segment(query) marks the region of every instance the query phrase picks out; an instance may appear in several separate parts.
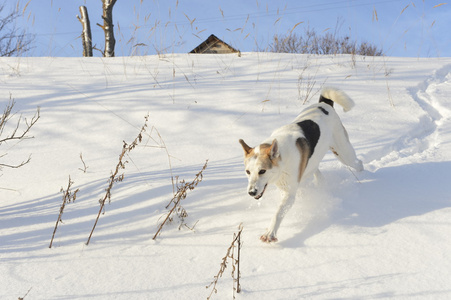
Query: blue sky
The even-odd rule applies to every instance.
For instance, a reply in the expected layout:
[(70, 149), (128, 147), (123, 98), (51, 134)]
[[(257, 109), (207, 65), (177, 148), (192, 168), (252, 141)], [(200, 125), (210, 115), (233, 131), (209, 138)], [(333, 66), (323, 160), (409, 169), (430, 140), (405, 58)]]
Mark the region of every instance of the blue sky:
[[(286, 34), (292, 30), (301, 35), (307, 27), (313, 28), (319, 33), (336, 30), (338, 23), (339, 35), (349, 35), (353, 40), (370, 42), (383, 49), (386, 55), (393, 56), (424, 57), (451, 57), (451, 36), (450, 31), (451, 5), (443, 1), (423, 0), (406, 1), (402, 0), (327, 0), (309, 1), (229, 0), (225, 1), (189, 0), (117, 0), (113, 13), (117, 43), (116, 48), (116, 56), (127, 56), (131, 54), (183, 53), (190, 51), (210, 35), (214, 34), (242, 52), (247, 52), (267, 48), (275, 34)], [(29, 32), (36, 35), (34, 49), (26, 55), (35, 56), (51, 56), (74, 57), (82, 55), (81, 35), (81, 25), (76, 18), (81, 4), (87, 6), (93, 33), (93, 43), (99, 48), (104, 48), (103, 32), (95, 23), (101, 23), (102, 5), (101, 0), (21, 0), (18, 5), (26, 11), (18, 26), (25, 26)], [(17, 0), (7, 0), (7, 4), (16, 5)], [(95, 51), (95, 56), (101, 56), (100, 52)]]

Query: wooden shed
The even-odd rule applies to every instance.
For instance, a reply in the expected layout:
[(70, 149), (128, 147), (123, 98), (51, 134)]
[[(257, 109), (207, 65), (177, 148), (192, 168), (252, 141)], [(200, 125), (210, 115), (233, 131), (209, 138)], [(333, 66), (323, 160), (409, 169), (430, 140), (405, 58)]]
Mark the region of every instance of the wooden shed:
[(206, 54), (217, 54), (236, 53), (241, 52), (237, 50), (226, 43), (214, 35), (212, 34), (203, 42), (189, 53)]

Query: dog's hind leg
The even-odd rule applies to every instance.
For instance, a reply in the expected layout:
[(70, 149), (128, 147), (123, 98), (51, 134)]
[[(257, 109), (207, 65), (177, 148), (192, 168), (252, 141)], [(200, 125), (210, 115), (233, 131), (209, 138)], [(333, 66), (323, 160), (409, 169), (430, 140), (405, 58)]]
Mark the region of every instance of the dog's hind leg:
[(323, 183), (324, 181), (324, 177), (320, 171), (321, 170), (317, 169), (314, 174), (314, 181), (313, 181), (316, 186), (317, 184), (317, 186)]
[(349, 138), (346, 129), (340, 124), (334, 127), (333, 140), (333, 145), (331, 145), (330, 149), (338, 159), (342, 163), (353, 168), (358, 171), (363, 171), (363, 166), (362, 161), (357, 158), (355, 151), (349, 140)]
[(278, 240), (276, 236), (278, 230), (283, 219), (292, 206), (295, 200), (296, 192), (296, 188), (291, 188), (291, 190), (282, 190), (282, 200), (275, 215), (274, 215), (272, 219), (269, 227), (266, 233), (259, 238), (264, 242), (270, 243), (271, 242), (277, 242)]

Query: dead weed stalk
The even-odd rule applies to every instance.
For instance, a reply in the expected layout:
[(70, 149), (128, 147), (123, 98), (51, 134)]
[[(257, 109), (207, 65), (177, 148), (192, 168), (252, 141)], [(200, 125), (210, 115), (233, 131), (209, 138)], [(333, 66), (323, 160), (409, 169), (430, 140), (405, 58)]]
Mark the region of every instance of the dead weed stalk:
[(77, 193), (80, 189), (77, 189), (73, 192), (71, 191), (72, 185), (74, 182), (72, 181), (70, 175), (69, 177), (68, 184), (66, 190), (63, 189), (63, 186), (60, 191), (61, 192), (63, 193), (62, 202), (62, 206), (61, 204), (59, 215), (56, 222), (52, 237), (50, 243), (49, 248), (51, 248), (53, 243), (54, 237), (57, 230), (57, 228), (60, 222), (62, 223), (62, 215), (64, 211), (66, 204), (71, 202), (75, 202)]
[(23, 297), (18, 297), (18, 300), (24, 300), (27, 295), (28, 295), (32, 288), (31, 286), (30, 288)]
[(154, 241), (160, 233), (163, 227), (167, 222), (171, 222), (175, 213), (181, 221), (179, 229), (184, 225), (193, 230), (194, 226), (191, 228), (187, 226), (184, 222), (184, 220), (188, 215), (185, 209), (180, 204), (182, 200), (186, 198), (188, 191), (192, 190), (202, 181), (203, 177), (203, 172), (207, 167), (208, 159), (204, 165), (202, 169), (198, 172), (192, 182), (187, 183), (183, 180), (179, 183), (176, 184), (177, 188), (177, 191), (166, 207), (167, 210), (172, 204), (171, 210), (167, 214), (164, 220), (160, 225), (158, 229), (153, 238)]
[(89, 168), (86, 164), (83, 158), (82, 153), (80, 153), (80, 157), (81, 161), (83, 164), (83, 169), (81, 168), (78, 169), (80, 170), (84, 173), (86, 173), (88, 168)]
[(85, 245), (89, 245), (90, 240), (94, 231), (98, 221), (101, 213), (104, 209), (105, 204), (107, 200), (111, 203), (111, 191), (113, 187), (114, 183), (123, 181), (124, 177), (124, 173), (118, 175), (119, 171), (125, 169), (126, 164), (129, 161), (123, 161), (124, 156), (129, 153), (142, 141), (143, 135), (146, 131), (149, 115), (145, 115), (145, 122), (140, 131), (138, 135), (132, 143), (128, 144), (123, 140), (123, 145), (121, 153), (119, 156), (119, 161), (116, 166), (115, 170), (111, 175), (108, 181), (108, 187), (106, 188), (106, 192), (103, 198), (99, 200), (100, 206), (95, 222), (88, 239)]
[[(211, 287), (213, 288), (210, 294), (207, 298), (207, 300), (211, 299), (213, 293), (217, 293), (216, 286), (220, 278), (223, 274), (227, 267), (228, 261), (230, 258), (232, 265), (232, 270), (231, 275), (233, 279), (233, 300), (236, 296), (236, 293), (240, 293), (241, 291), (240, 279), (241, 275), (240, 270), (240, 254), (242, 242), (241, 241), (241, 234), (243, 230), (243, 226), (241, 222), (238, 228), (239, 229), (238, 233), (234, 233), (234, 237), (231, 244), (227, 250), (226, 255), (222, 259), (219, 270), (213, 281), (206, 287), (207, 289)], [(237, 249), (237, 254), (235, 257), (235, 249)]]
[[(40, 118), (40, 108), (38, 107), (33, 117), (29, 120), (21, 115), (18, 118), (15, 125), (9, 126), (11, 119), (16, 115), (12, 111), (15, 104), (15, 101), (10, 94), (9, 102), (6, 106), (3, 113), (0, 117), (0, 147), (3, 143), (14, 142), (19, 142), (22, 140), (33, 138), (27, 135), (32, 128)], [(19, 168), (29, 163), (31, 159), (31, 153), (26, 161), (25, 160), (20, 163), (16, 164), (0, 163), (0, 170), (2, 167), (15, 168)], [(0, 159), (7, 155), (7, 153), (3, 154), (0, 153)], [(11, 132), (6, 132), (5, 129), (8, 130), (8, 127)]]

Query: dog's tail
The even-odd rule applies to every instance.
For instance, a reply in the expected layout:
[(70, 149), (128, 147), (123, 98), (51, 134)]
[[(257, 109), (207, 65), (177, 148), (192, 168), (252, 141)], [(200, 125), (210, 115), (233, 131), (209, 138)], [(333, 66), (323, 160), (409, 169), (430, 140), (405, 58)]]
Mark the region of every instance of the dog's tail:
[(352, 109), (353, 106), (355, 105), (353, 100), (345, 93), (342, 91), (338, 89), (329, 87), (325, 87), (321, 92), (319, 103), (323, 102), (333, 107), (334, 102), (335, 102), (342, 106), (344, 111), (346, 112)]

